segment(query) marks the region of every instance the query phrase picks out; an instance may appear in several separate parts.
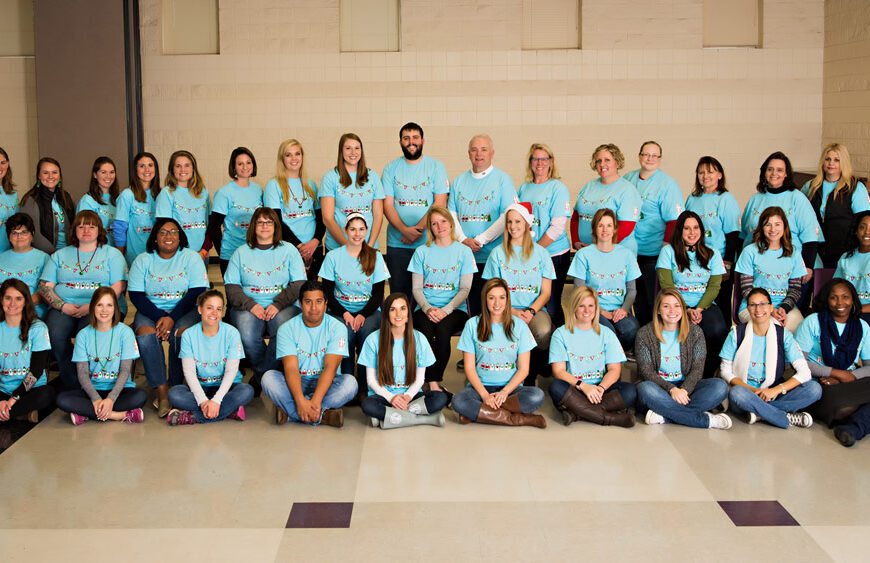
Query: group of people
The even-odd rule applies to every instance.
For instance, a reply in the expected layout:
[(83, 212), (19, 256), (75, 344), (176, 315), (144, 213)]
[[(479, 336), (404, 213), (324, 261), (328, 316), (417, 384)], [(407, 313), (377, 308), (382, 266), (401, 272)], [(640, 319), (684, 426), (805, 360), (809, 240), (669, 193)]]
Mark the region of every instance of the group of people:
[[(358, 399), (364, 413), (383, 428), (423, 424), (444, 425), (443, 408), (450, 404), (464, 422), (546, 427), (546, 420), (535, 412), (546, 398), (535, 378), (553, 376), (548, 391), (563, 420), (632, 426), (636, 409), (648, 424), (670, 422), (709, 428), (731, 428), (731, 418), (720, 409), (724, 400), (750, 423), (760, 419), (780, 427), (812, 425), (813, 415), (833, 426), (838, 440), (849, 446), (870, 430), (870, 395), (863, 384), (870, 348), (870, 195), (854, 175), (847, 149), (838, 143), (824, 147), (816, 177), (799, 190), (786, 154), (774, 152), (761, 164), (757, 191), (741, 214), (719, 161), (706, 155), (697, 162), (693, 192), (685, 199), (676, 181), (659, 169), (663, 148), (653, 140), (639, 146), (639, 169), (622, 175), (626, 157), (613, 143), (596, 147), (588, 164), (599, 177), (583, 186), (573, 207), (549, 146), (535, 142), (528, 151), (525, 182), (517, 189), (509, 176), (493, 166), (494, 146), (488, 135), (475, 135), (468, 144), (471, 168), (450, 182), (442, 162), (423, 154), (423, 128), (408, 122), (398, 133), (402, 154), (380, 174), (367, 167), (361, 138), (342, 134), (335, 165), (318, 184), (306, 174), (303, 144), (291, 138), (279, 146), (274, 177), (260, 188), (254, 154), (242, 146), (231, 152), (227, 183), (210, 197), (190, 151), (173, 152), (164, 183), (152, 153), (134, 157), (129, 187), (121, 192), (111, 158), (96, 159), (88, 192), (74, 207), (56, 159), (40, 158), (34, 186), (18, 201), (7, 154), (0, 148), (0, 215), (6, 248), (0, 248), (0, 331), (8, 331), (0, 358), (0, 420), (31, 418), (55, 401), (78, 425), (90, 419), (141, 422), (147, 394), (131, 381), (132, 363), (140, 356), (157, 413), (172, 425), (245, 418), (244, 407), (261, 389), (277, 407), (277, 422), (343, 425), (342, 405)], [(453, 395), (442, 382), (456, 335), (468, 386)], [(205, 267), (212, 248), (218, 256), (226, 294), (211, 289)], [(52, 351), (65, 390), (55, 398), (45, 381)], [(636, 357), (640, 383), (621, 381), (622, 362)], [(387, 252), (377, 250), (384, 218), (387, 222)], [(128, 298), (136, 310), (131, 327), (123, 324)], [(249, 384), (242, 381), (242, 361), (253, 369)]]

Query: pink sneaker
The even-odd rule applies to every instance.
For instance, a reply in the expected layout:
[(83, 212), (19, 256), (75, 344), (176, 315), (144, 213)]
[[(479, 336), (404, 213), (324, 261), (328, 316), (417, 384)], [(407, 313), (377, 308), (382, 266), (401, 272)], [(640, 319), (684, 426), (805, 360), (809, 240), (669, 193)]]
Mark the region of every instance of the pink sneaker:
[(245, 413), (244, 406), (240, 406), (236, 412), (227, 415), (227, 418), (233, 419), (241, 421), (245, 421), (246, 417)]
[(144, 411), (140, 408), (127, 411), (123, 420), (124, 422), (129, 424), (140, 423), (144, 420)]
[(191, 412), (177, 409), (173, 409), (167, 416), (167, 420), (168, 424), (173, 426), (178, 425), (191, 425), (196, 423), (196, 420), (194, 416)]
[(73, 424), (75, 425), (79, 425), (83, 424), (87, 421), (90, 420), (86, 417), (82, 416), (75, 413), (70, 413), (70, 417)]

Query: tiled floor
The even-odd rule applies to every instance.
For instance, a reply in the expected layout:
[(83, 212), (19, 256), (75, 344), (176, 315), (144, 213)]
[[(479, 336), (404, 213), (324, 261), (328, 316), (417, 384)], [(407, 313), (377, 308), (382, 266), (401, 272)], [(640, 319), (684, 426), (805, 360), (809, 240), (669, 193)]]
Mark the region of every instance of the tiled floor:
[[(268, 406), (257, 398), (247, 409), (248, 421), (170, 428), (147, 408), (144, 424), (93, 423), (75, 427), (57, 411), (0, 455), (0, 553), (3, 561), (297, 561), (302, 560), (503, 561), (630, 560), (653, 561), (866, 561), (870, 545), (870, 442), (843, 449), (826, 428), (780, 430), (763, 424), (749, 426), (737, 420), (730, 431), (702, 430), (673, 426), (599, 427), (584, 423), (562, 426), (548, 398), (542, 410), (550, 425), (547, 429), (460, 425), (452, 412), (445, 427), (416, 427), (387, 431), (371, 427), (358, 408), (346, 408), (345, 428), (275, 426)], [(455, 351), (446, 383), (455, 391), (462, 383), (452, 364), (459, 358)]]

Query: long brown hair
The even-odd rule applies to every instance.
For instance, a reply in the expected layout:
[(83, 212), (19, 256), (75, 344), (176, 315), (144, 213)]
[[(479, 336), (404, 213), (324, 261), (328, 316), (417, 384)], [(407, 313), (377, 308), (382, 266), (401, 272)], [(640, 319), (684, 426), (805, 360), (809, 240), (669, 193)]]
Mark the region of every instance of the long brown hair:
[[(19, 292), (24, 298), (25, 303), (22, 313), (20, 325), (20, 338), (22, 345), (26, 345), (29, 338), (29, 331), (31, 326), (38, 318), (29, 288), (22, 280), (11, 278), (4, 281), (0, 286), (0, 299), (2, 299), (10, 288)], [(0, 322), (6, 322), (6, 314), (0, 305)]]
[(757, 245), (760, 254), (769, 249), (769, 244), (763, 232), (763, 228), (766, 222), (772, 217), (777, 216), (782, 219), (784, 226), (784, 230), (781, 244), (783, 252), (781, 257), (787, 257), (791, 256), (793, 252), (793, 248), (788, 220), (783, 209), (777, 206), (773, 206), (765, 209), (761, 214), (759, 218), (758, 223), (753, 233), (752, 242)]
[(661, 289), (656, 298), (653, 311), (653, 330), (656, 337), (660, 342), (665, 342), (663, 334), (663, 322), (659, 310), (664, 297), (669, 296), (676, 298), (680, 304), (682, 309), (682, 316), (679, 324), (678, 337), (678, 341), (681, 343), (685, 342), (689, 334), (690, 326), (687, 311), (687, 307), (681, 295), (677, 289), (673, 287)]
[(120, 190), (117, 178), (117, 169), (112, 159), (107, 156), (100, 156), (94, 161), (88, 191), (88, 193), (98, 205), (106, 205), (102, 198), (102, 190), (95, 176), (103, 164), (110, 164), (116, 173), (115, 179), (109, 188), (110, 201), (112, 205), (115, 205)]
[(97, 328), (96, 310), (96, 306), (101, 298), (105, 295), (110, 295), (113, 301), (114, 309), (112, 323), (112, 327), (116, 326), (120, 321), (120, 308), (118, 298), (113, 289), (109, 286), (101, 286), (95, 290), (90, 301), (89, 319), (89, 323), (93, 328)]
[(8, 164), (9, 157), (6, 151), (0, 146), (0, 155), (6, 160), (8, 165), (7, 168), (6, 174), (2, 180), (2, 189), (6, 194), (10, 194), (14, 193), (15, 189), (15, 185), (12, 179), (12, 171), (11, 164)]
[(691, 195), (697, 197), (699, 197), (704, 194), (704, 188), (698, 179), (698, 174), (703, 166), (719, 173), (723, 176), (719, 179), (716, 190), (716, 193), (723, 193), (727, 191), (725, 175), (723, 166), (715, 157), (709, 156), (702, 156), (699, 160), (696, 166), (694, 184), (694, 188)]
[(368, 180), (368, 170), (366, 166), (363, 145), (359, 136), (353, 133), (346, 133), (341, 136), (338, 146), (338, 152), (336, 169), (339, 173), (339, 183), (345, 188), (351, 186), (351, 179), (343, 158), (343, 147), (346, 140), (354, 140), (360, 143), (360, 159), (357, 166), (356, 183), (360, 187), (366, 184)]
[[(534, 251), (534, 243), (531, 231), (528, 227), (523, 234), (521, 256), (522, 260), (526, 261), (530, 259)], [(508, 231), (507, 218), (506, 214), (505, 221), (505, 226), (503, 236), (502, 246), (505, 256), (506, 263), (509, 263), (514, 254), (514, 250), (511, 241), (511, 236)], [(513, 212), (519, 215), (516, 211), (510, 210), (508, 212)], [(521, 214), (520, 217), (525, 222)], [(532, 226), (525, 223), (530, 227)]]
[(678, 271), (682, 272), (691, 266), (687, 251), (686, 245), (683, 239), (682, 232), (687, 220), (692, 219), (696, 220), (701, 233), (700, 237), (695, 246), (696, 257), (700, 267), (706, 270), (710, 270), (709, 266), (709, 262), (713, 255), (713, 250), (706, 246), (705, 240), (703, 223), (698, 215), (692, 211), (686, 210), (681, 213), (676, 221), (675, 226), (671, 234), (670, 243), (673, 249)]
[(197, 162), (194, 156), (191, 152), (184, 150), (174, 151), (170, 157), (166, 181), (170, 192), (174, 192), (178, 185), (178, 181), (174, 174), (174, 165), (179, 157), (184, 157), (189, 159), (192, 165), (192, 177), (188, 184), (187, 188), (192, 196), (199, 199), (205, 187), (204, 181), (198, 170)]
[(382, 306), (382, 316), (379, 337), (378, 360), (378, 381), (381, 386), (395, 385), (393, 359), (393, 349), (394, 343), (389, 316), (390, 309), (394, 302), (400, 300), (404, 301), (408, 311), (407, 320), (404, 332), (405, 386), (410, 386), (414, 379), (416, 370), (416, 353), (413, 326), (410, 311), (410, 303), (408, 298), (404, 293), (394, 292), (387, 297)]
[(145, 202), (147, 198), (146, 189), (142, 186), (137, 174), (136, 170), (140, 161), (145, 158), (149, 158), (154, 163), (154, 176), (151, 180), (147, 189), (151, 192), (152, 197), (155, 201), (161, 190), (159, 167), (156, 157), (152, 154), (148, 152), (138, 152), (133, 160), (133, 164), (129, 171), (130, 177), (129, 186), (134, 196), (135, 200), (141, 203)]
[(283, 159), (285, 151), (290, 147), (295, 146), (299, 147), (302, 157), (302, 165), (299, 172), (300, 179), (305, 195), (310, 198), (316, 204), (317, 196), (314, 190), (311, 186), (305, 170), (305, 152), (301, 143), (295, 139), (287, 139), (280, 144), (278, 149), (275, 179), (282, 193), (283, 202), (286, 204), (290, 200), (289, 181)]
[(513, 326), (513, 321), (510, 297), (510, 291), (507, 282), (500, 278), (492, 278), (485, 283), (481, 292), (481, 297), (482, 305), (478, 323), (477, 331), (478, 341), (483, 342), (488, 341), (492, 335), (492, 323), (491, 314), (488, 309), (487, 304), (487, 296), (494, 288), (502, 288), (506, 294), (506, 299), (505, 310), (501, 324), (505, 335), (508, 340), (513, 340), (512, 330)]
[[(363, 240), (358, 258), (361, 268), (366, 276), (372, 275), (375, 269), (377, 256), (377, 251), (366, 242), (366, 240)], [(345, 226), (345, 233), (347, 233), (347, 229), (351, 222), (356, 221), (362, 221), (368, 230), (368, 224), (362, 217), (356, 216), (348, 221)]]

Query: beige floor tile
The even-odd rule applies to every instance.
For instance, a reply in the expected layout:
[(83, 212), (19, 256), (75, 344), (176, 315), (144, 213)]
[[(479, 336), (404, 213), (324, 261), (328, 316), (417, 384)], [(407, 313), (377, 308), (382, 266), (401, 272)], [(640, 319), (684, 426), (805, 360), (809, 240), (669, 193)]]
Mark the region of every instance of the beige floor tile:
[(870, 551), (870, 526), (804, 526), (805, 531), (836, 561), (847, 562), (866, 562)]

